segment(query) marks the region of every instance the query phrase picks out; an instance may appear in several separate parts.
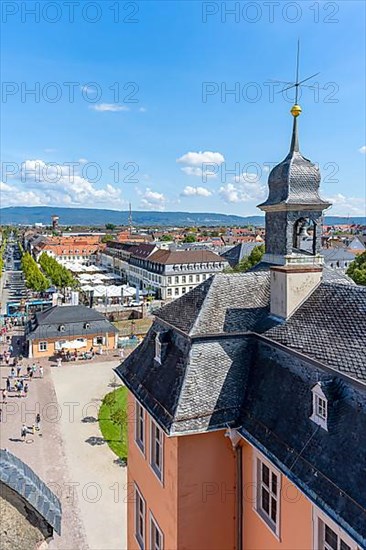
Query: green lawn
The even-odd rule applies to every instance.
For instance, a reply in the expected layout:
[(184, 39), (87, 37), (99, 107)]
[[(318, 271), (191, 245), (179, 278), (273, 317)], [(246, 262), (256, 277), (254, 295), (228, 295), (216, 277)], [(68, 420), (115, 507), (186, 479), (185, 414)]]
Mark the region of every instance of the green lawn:
[[(122, 459), (127, 460), (127, 446), (127, 387), (120, 387), (105, 396), (99, 411), (99, 425), (104, 438), (115, 454)], [(126, 421), (122, 422), (123, 427), (122, 432), (122, 441), (121, 438), (121, 423), (117, 424), (111, 421), (111, 417), (117, 410), (122, 410), (126, 416)]]

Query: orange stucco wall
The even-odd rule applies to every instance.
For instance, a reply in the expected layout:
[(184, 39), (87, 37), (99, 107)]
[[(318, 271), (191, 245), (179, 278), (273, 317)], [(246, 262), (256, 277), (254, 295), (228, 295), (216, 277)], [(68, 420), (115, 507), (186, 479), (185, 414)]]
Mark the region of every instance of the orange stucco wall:
[[(136, 483), (146, 503), (145, 548), (150, 549), (149, 514), (152, 513), (164, 535), (164, 550), (236, 550), (237, 515), (236, 494), (237, 482), (236, 455), (228, 438), (224, 437), (224, 431), (176, 437), (164, 437), (164, 482), (160, 482), (150, 466), (150, 419), (145, 410), (146, 441), (145, 456), (135, 442), (135, 398), (129, 394), (129, 413), (128, 504), (128, 550), (137, 550), (139, 546), (135, 538), (135, 510), (133, 488)], [(281, 474), (280, 513), (280, 529), (278, 538), (255, 510), (255, 479), (253, 463), (256, 451), (244, 439), (241, 443), (242, 449), (243, 493), (242, 537), (243, 549), (248, 550), (303, 550), (312, 548), (312, 504), (285, 476)]]
[(179, 437), (178, 452), (178, 484), (179, 490), (178, 513), (178, 550), (196, 550), (201, 549), (220, 550), (233, 549), (235, 544), (235, 456), (230, 441), (224, 437), (224, 431)]
[(304, 550), (313, 548), (312, 529), (312, 504), (285, 476), (281, 474), (280, 524), (279, 536), (278, 539), (255, 510), (255, 484), (253, 463), (255, 451), (248, 443), (243, 442), (243, 490), (244, 498), (243, 521), (243, 548), (253, 550)]
[[(57, 339), (53, 339), (31, 340), (30, 344), (32, 347), (32, 358), (45, 358), (54, 356), (59, 351), (55, 349), (55, 342), (61, 340), (73, 340), (79, 338), (86, 338), (82, 335), (76, 335), (71, 337), (58, 337)], [(87, 337), (87, 345), (84, 347), (78, 350), (78, 353), (82, 353), (86, 351), (89, 351), (92, 346), (94, 347), (94, 351), (96, 352), (99, 346), (92, 343), (94, 336), (90, 336), (92, 337)], [(108, 334), (108, 345), (102, 345), (103, 350), (111, 349), (115, 348), (115, 334)], [(47, 341), (48, 345), (47, 350), (43, 351), (39, 351), (39, 341)], [(71, 354), (74, 350), (70, 350)], [(101, 336), (99, 333), (97, 336)]]
[(128, 550), (137, 550), (139, 546), (135, 538), (135, 529), (134, 484), (136, 483), (145, 501), (146, 514), (145, 529), (146, 537), (145, 547), (150, 549), (149, 515), (151, 511), (164, 535), (164, 549), (177, 549), (177, 467), (178, 445), (177, 438), (170, 438), (164, 437), (164, 448), (163, 452), (164, 474), (163, 484), (150, 467), (150, 419), (145, 411), (145, 418), (146, 434), (145, 457), (135, 442), (135, 399), (129, 392), (128, 403), (128, 414), (129, 418), (128, 433), (129, 446), (128, 459)]

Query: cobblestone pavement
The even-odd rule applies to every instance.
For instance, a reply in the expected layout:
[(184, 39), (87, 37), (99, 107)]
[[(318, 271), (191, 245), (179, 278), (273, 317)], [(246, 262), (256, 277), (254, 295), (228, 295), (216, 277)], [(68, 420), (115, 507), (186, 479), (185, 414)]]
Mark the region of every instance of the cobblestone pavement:
[[(2, 420), (0, 427), (0, 446), (7, 449), (26, 462), (60, 498), (63, 511), (61, 536), (56, 535), (49, 548), (60, 550), (117, 550), (125, 548), (126, 505), (124, 495), (126, 479), (126, 470), (114, 462), (115, 456), (103, 440), (97, 421), (82, 422), (86, 410), (82, 404), (93, 403), (87, 416), (97, 418), (97, 411), (103, 395), (111, 390), (112, 368), (118, 364), (118, 358), (112, 354), (92, 363), (82, 361), (57, 368), (54, 362), (48, 360), (36, 361), (44, 366), (44, 377), (40, 379), (39, 370), (29, 384), (29, 396), (18, 398), (14, 391), (8, 394), (7, 403), (1, 402)], [(13, 355), (19, 355), (22, 343), (18, 347), (16, 342), (22, 335), (22, 328), (12, 329), (11, 339), (14, 349)], [(10, 372), (10, 366), (0, 365), (0, 384), (3, 389)], [(41, 430), (31, 433), (37, 411), (41, 413)], [(28, 426), (28, 434), (25, 442), (21, 441), (20, 432), (23, 421)], [(34, 361), (22, 360), (22, 375), (26, 375), (26, 366)], [(72, 423), (69, 416), (74, 409), (75, 414)], [(80, 406), (70, 405), (79, 402)]]

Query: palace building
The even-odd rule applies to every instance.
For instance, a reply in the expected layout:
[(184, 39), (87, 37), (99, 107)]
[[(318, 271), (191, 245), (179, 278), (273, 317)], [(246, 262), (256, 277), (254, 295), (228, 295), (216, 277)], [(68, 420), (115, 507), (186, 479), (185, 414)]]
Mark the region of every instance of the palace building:
[[(323, 211), (331, 205), (319, 196), (320, 174), (318, 168), (300, 153), (298, 137), (299, 108), (292, 109), (293, 127), (289, 154), (269, 173), (269, 197), (259, 207), (266, 215), (266, 252), (262, 262), (249, 272), (238, 274), (217, 274), (161, 309), (145, 339), (115, 371), (129, 389), (129, 402), (135, 416), (129, 427), (128, 485), (133, 488), (134, 497), (128, 500), (128, 549), (245, 550), (358, 550), (366, 547), (366, 289), (353, 284), (346, 276), (325, 266), (320, 252)], [(304, 235), (312, 236), (311, 246), (303, 250)]]

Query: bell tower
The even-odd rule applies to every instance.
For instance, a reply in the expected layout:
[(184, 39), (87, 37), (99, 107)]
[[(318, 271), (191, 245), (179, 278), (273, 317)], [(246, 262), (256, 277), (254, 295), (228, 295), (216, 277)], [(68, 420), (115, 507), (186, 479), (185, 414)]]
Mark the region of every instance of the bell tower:
[(319, 196), (319, 187), (321, 178), (319, 169), (316, 165), (302, 155), (299, 150), (298, 127), (298, 118), (302, 111), (300, 105), (296, 104), (292, 107), (293, 125), (291, 143), (289, 153), (283, 161), (273, 168), (268, 178), (269, 194), (267, 200), (258, 206), (265, 214), (266, 233), (265, 238), (266, 252), (264, 260), (271, 264), (282, 265), (298, 263), (322, 264), (320, 255), (323, 211), (331, 205)]

